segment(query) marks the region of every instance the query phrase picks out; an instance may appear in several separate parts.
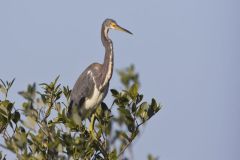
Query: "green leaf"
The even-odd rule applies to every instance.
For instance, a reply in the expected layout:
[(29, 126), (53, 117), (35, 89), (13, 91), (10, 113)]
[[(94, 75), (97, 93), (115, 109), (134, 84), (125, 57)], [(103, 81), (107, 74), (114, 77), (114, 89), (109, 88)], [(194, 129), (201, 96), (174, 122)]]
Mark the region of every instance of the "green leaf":
[(135, 68), (134, 65), (131, 65), (131, 66), (124, 69), (120, 70), (117, 71), (120, 77), (120, 79), (125, 88), (128, 89), (131, 84), (135, 83), (140, 84), (138, 78), (139, 78), (138, 73), (135, 72)]
[(137, 111), (136, 103), (132, 103), (132, 113), (135, 113), (136, 109)]
[(148, 160), (157, 160), (158, 158), (153, 157), (150, 153), (148, 156)]
[(143, 95), (141, 94), (137, 96), (136, 104), (140, 103), (142, 101), (143, 97)]
[(118, 108), (119, 112), (125, 116), (127, 117), (131, 117), (131, 114), (129, 110), (125, 108)]
[(155, 113), (156, 113), (161, 109), (161, 105), (159, 103), (158, 105), (155, 99), (153, 99), (154, 102), (153, 105), (154, 103), (153, 108)]
[(54, 81), (54, 83), (55, 85), (60, 77), (60, 75), (58, 75)]
[(8, 112), (6, 108), (5, 107), (1, 107), (0, 105), (0, 115), (6, 118), (7, 120), (8, 116)]
[(7, 92), (6, 88), (4, 86), (0, 85), (0, 92), (1, 92), (5, 95)]
[(6, 155), (3, 156), (2, 151), (0, 151), (0, 160), (6, 160)]
[(122, 139), (126, 139), (129, 143), (131, 140), (125, 132), (121, 131), (117, 131), (116, 133), (119, 138)]
[(104, 112), (109, 110), (107, 106), (103, 101), (101, 104), (101, 107)]
[(7, 86), (6, 85), (2, 79), (0, 79), (1, 82), (5, 89)]
[(11, 111), (13, 107), (13, 103), (9, 102), (11, 101), (5, 100), (3, 101), (1, 101), (0, 104), (1, 107), (5, 107), (6, 108), (8, 112), (12, 112)]
[(119, 92), (117, 90), (113, 89), (109, 90), (111, 91), (113, 97), (115, 97), (115, 98), (119, 96)]
[(19, 92), (20, 95), (27, 100), (32, 101), (33, 101), (36, 95), (36, 84), (35, 83), (32, 85), (28, 85), (27, 90), (28, 91), (23, 91)]
[(147, 102), (143, 102), (143, 104), (142, 102), (138, 108), (137, 113), (138, 117), (139, 116), (148, 108), (148, 103)]
[(0, 115), (1, 121), (6, 122), (4, 123), (8, 123), (10, 121), (12, 108), (13, 108), (13, 103), (9, 102), (11, 101), (5, 100), (4, 101), (0, 101)]
[(137, 111), (137, 116), (138, 116), (144, 121), (148, 119), (148, 113), (147, 115), (148, 110), (148, 106), (149, 107), (147, 102), (143, 102), (139, 107)]
[(8, 93), (13, 84), (15, 80), (15, 77), (13, 80), (9, 82), (10, 81), (6, 81), (6, 83), (2, 82), (4, 81), (0, 79), (0, 92), (2, 92), (5, 98), (6, 99), (8, 95)]
[[(133, 121), (129, 121), (127, 127), (129, 132), (133, 133), (135, 130), (135, 126)], [(130, 123), (129, 124), (129, 122), (130, 122)]]
[(71, 91), (68, 86), (64, 87), (66, 86), (63, 86), (63, 93), (66, 99), (68, 100), (70, 97)]
[(149, 118), (151, 117), (159, 111), (161, 107), (159, 106), (161, 105), (158, 105), (155, 99), (152, 99), (152, 101), (150, 105), (148, 110), (148, 114)]
[(27, 117), (25, 121), (24, 120), (24, 125), (28, 128), (34, 130), (35, 129), (36, 121), (34, 117), (28, 116)]
[(156, 110), (158, 106), (158, 105), (155, 99), (153, 97), (151, 104), (151, 108), (152, 106), (153, 110)]
[(131, 137), (132, 141), (139, 133), (139, 130), (137, 128), (134, 132), (132, 132)]
[(27, 137), (26, 133), (22, 132), (21, 130), (17, 129), (15, 134), (14, 135), (14, 140), (17, 145), (19, 148), (19, 149), (23, 150), (26, 145), (27, 141)]
[(118, 106), (122, 107), (126, 107), (124, 106), (128, 105), (129, 101), (129, 99), (126, 94), (121, 95), (120, 98), (119, 96), (115, 102)]
[(10, 88), (13, 84), (15, 80), (15, 78), (10, 82), (7, 81), (8, 88)]
[(17, 111), (15, 111), (12, 115), (12, 119), (15, 124), (20, 120), (20, 113)]
[(138, 84), (136, 83), (134, 83), (129, 90), (129, 94), (131, 98), (135, 101), (137, 99), (138, 93)]
[(108, 159), (113, 160), (117, 160), (117, 150), (115, 148), (110, 154)]

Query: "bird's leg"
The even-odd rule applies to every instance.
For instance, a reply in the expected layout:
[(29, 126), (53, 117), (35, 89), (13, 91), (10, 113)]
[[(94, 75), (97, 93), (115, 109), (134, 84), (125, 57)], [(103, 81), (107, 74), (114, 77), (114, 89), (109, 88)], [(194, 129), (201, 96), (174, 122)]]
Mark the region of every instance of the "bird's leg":
[(95, 113), (93, 113), (91, 117), (90, 126), (89, 127), (89, 131), (93, 138), (96, 139), (94, 132), (94, 128), (95, 120), (96, 120)]

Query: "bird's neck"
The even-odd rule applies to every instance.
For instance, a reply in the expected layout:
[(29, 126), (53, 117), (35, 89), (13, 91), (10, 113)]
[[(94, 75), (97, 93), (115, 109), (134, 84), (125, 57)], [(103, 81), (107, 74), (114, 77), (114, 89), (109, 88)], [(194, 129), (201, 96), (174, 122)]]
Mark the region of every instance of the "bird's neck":
[(105, 54), (104, 61), (102, 69), (102, 81), (101, 85), (102, 87), (100, 88), (104, 88), (107, 84), (108, 85), (109, 82), (112, 76), (114, 60), (113, 48), (113, 44), (111, 40), (108, 36), (108, 29), (104, 27), (102, 27), (101, 36), (102, 38), (102, 42), (105, 48)]

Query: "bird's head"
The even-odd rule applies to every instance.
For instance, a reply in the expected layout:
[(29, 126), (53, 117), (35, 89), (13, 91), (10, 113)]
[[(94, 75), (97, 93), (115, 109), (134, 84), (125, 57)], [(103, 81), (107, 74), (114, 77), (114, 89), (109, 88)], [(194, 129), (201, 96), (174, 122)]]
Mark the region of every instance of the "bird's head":
[(131, 34), (132, 34), (130, 31), (118, 25), (117, 22), (112, 19), (106, 19), (103, 23), (103, 28), (104, 26), (107, 30), (112, 29), (117, 30)]

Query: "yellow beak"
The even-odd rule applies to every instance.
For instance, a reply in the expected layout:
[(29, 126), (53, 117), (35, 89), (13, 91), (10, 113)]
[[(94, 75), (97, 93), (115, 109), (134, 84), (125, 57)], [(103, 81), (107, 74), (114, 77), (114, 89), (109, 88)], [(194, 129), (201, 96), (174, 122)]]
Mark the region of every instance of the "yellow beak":
[(133, 34), (133, 33), (126, 29), (116, 24), (116, 26), (114, 28), (117, 30), (131, 34)]

